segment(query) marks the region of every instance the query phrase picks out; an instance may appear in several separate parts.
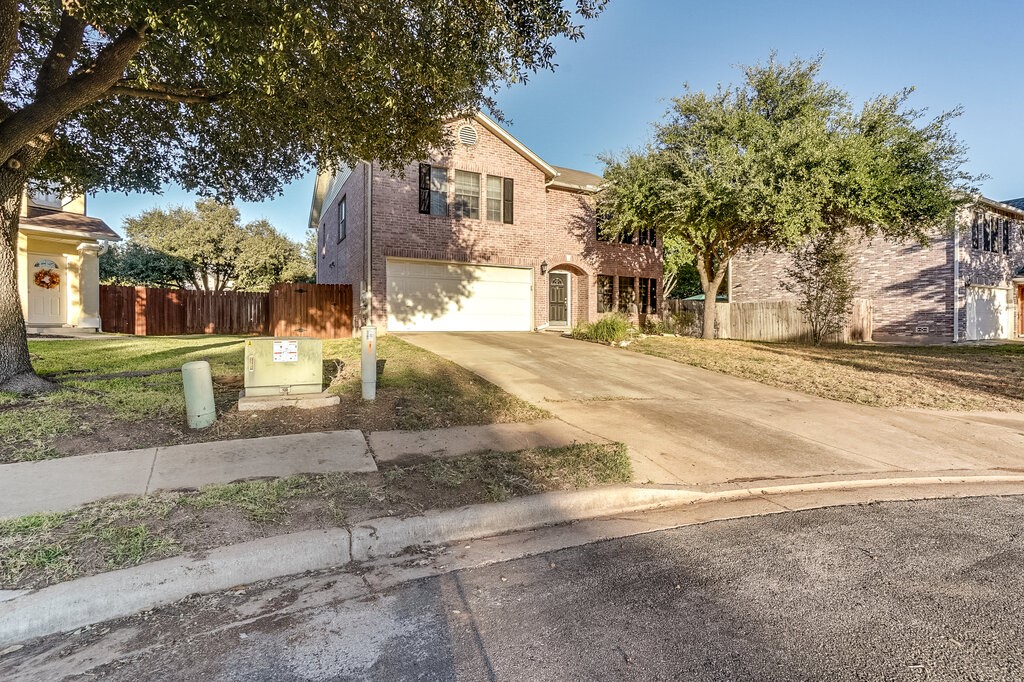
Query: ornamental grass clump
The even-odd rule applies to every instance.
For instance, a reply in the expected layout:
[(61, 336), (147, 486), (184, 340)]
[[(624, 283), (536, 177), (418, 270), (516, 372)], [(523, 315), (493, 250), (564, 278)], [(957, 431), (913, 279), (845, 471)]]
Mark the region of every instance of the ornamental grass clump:
[(617, 312), (604, 317), (593, 323), (581, 323), (576, 325), (571, 334), (573, 338), (606, 343), (618, 343), (630, 337), (633, 329), (627, 317)]

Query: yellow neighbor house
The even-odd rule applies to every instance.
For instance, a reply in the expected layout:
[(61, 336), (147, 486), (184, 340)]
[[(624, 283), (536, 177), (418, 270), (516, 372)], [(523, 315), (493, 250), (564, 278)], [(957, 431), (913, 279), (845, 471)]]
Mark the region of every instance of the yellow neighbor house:
[(23, 199), (19, 226), (17, 264), (19, 294), (29, 333), (39, 333), (57, 327), (71, 327), (86, 331), (98, 331), (101, 326), (99, 310), (99, 256), (107, 243), (121, 238), (102, 220), (86, 216), (85, 196), (63, 198), (57, 195), (26, 192)]

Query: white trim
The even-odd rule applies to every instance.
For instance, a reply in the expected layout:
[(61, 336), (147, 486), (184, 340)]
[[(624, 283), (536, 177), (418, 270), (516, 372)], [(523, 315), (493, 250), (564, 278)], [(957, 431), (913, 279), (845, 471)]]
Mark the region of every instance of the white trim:
[(548, 313), (547, 318), (549, 326), (556, 323), (550, 319), (550, 275), (555, 274), (562, 274), (566, 275), (566, 316), (565, 327), (572, 327), (572, 302), (571, 287), (572, 273), (564, 270), (550, 270), (548, 273)]
[(477, 120), (490, 132), (496, 136), (545, 173), (549, 179), (555, 178), (558, 174), (554, 167), (547, 163), (494, 121), (480, 112), (476, 112), (473, 117)]
[(959, 298), (960, 272), (960, 222), (958, 215), (954, 223), (954, 252), (953, 275), (953, 342), (955, 343), (959, 342), (960, 303)]
[(81, 240), (97, 241), (122, 241), (121, 237), (115, 234), (111, 235), (99, 235), (92, 233), (68, 229), (63, 229), (26, 224), (22, 221), (19, 225), (19, 231), (26, 232), (37, 232), (49, 234), (56, 234), (76, 237)]

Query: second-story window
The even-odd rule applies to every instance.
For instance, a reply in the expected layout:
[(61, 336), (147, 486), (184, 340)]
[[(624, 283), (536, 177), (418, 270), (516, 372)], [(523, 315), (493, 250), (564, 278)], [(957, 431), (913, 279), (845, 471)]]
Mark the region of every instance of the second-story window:
[(419, 213), (433, 215), (448, 215), (447, 169), (422, 163), (419, 166)]
[(638, 236), (638, 245), (644, 245), (657, 246), (657, 239), (656, 232), (653, 228), (639, 229)]
[(476, 219), (480, 219), (480, 174), (459, 170), (455, 170), (455, 189), (454, 212), (457, 217)]
[(595, 217), (596, 229), (596, 239), (599, 241), (612, 241), (611, 237), (605, 229), (606, 224), (610, 216), (609, 212), (601, 211), (596, 213)]
[(337, 237), (337, 241), (340, 242), (347, 236), (347, 206), (346, 197), (342, 197), (338, 203), (338, 214)]
[(495, 176), (488, 175), (486, 179), (486, 201), (487, 221), (501, 222), (503, 219), (503, 209), (502, 192), (503, 178)]

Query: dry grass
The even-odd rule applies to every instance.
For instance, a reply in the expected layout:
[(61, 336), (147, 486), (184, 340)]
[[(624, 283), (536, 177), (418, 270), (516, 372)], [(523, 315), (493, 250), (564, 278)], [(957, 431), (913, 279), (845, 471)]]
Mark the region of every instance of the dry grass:
[(919, 346), (852, 345), (816, 347), (802, 344), (650, 337), (633, 343), (630, 349), (683, 363), (817, 396), (853, 403), (894, 408), (919, 408), (958, 411), (1024, 412), (1024, 344)]
[(309, 475), (208, 486), (196, 491), (169, 491), (117, 501), (97, 502), (69, 512), (34, 515), (0, 521), (0, 588), (32, 588), (167, 557), (290, 532), (342, 526), (382, 516), (415, 514), (429, 508), (451, 508), (558, 490), (580, 489), (602, 484), (630, 482), (633, 474), (625, 446), (617, 444), (576, 444), (560, 448), (487, 453), (458, 459), (430, 460), (384, 467), (379, 473)]

